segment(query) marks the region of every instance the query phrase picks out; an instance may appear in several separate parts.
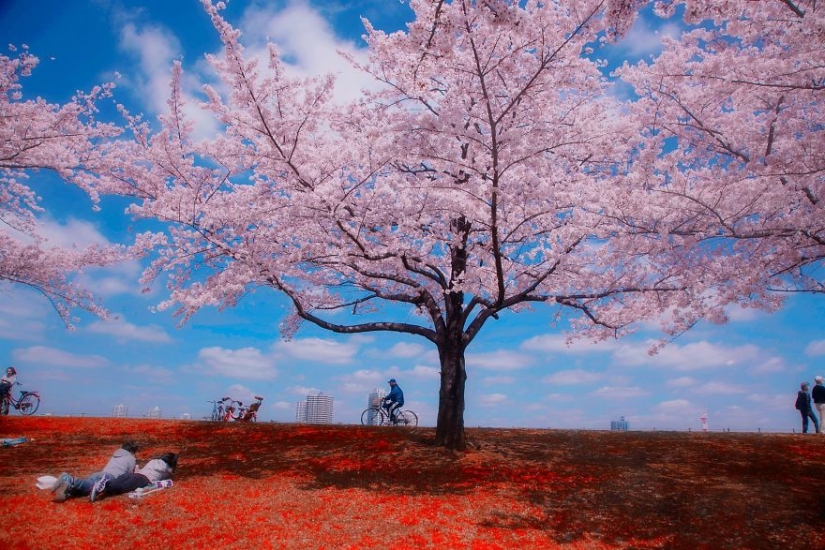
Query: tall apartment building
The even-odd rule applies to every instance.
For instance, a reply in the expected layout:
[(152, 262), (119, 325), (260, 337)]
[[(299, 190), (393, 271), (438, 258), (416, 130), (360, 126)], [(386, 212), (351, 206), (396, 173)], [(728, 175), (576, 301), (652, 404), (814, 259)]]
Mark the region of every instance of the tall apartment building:
[(307, 410), (306, 401), (300, 401), (296, 403), (296, 415), (295, 419), (296, 423), (306, 423), (307, 419), (306, 410)]
[(629, 423), (624, 416), (621, 416), (619, 421), (611, 421), (611, 431), (628, 431), (629, 427)]
[[(368, 399), (367, 408), (369, 409), (373, 407), (380, 407), (383, 399), (388, 393), (382, 389), (377, 388), (370, 393)], [(367, 425), (375, 425), (377, 424), (375, 416), (371, 411), (368, 415)]]
[(302, 423), (319, 424), (331, 424), (333, 420), (333, 397), (322, 394), (307, 396), (306, 401), (301, 401), (296, 404), (296, 422)]

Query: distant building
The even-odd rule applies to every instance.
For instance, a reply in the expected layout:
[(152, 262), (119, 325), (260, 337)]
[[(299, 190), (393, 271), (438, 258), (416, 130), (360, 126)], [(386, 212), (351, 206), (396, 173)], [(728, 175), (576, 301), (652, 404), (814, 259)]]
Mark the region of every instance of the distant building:
[(162, 409), (158, 406), (154, 406), (156, 407), (151, 408), (148, 413), (148, 417), (158, 419), (162, 417)]
[(302, 423), (319, 424), (331, 424), (333, 420), (333, 398), (322, 393), (317, 394), (319, 395), (307, 396), (306, 401), (301, 401), (296, 404), (296, 422)]
[[(373, 407), (380, 407), (382, 403), (383, 398), (386, 396), (386, 392), (382, 389), (376, 388), (373, 392), (369, 394), (367, 406), (368, 410)], [(375, 425), (378, 423), (376, 417), (376, 416), (373, 412), (368, 413), (367, 425)]]
[(183, 420), (190, 420), (191, 418), (191, 414), (189, 413), (183, 413), (180, 415), (180, 419)]
[(114, 407), (112, 412), (112, 416), (116, 418), (124, 418), (128, 416), (128, 407), (124, 404), (119, 404)]
[(627, 421), (623, 415), (618, 421), (611, 421), (611, 431), (626, 431), (629, 429), (629, 425)]

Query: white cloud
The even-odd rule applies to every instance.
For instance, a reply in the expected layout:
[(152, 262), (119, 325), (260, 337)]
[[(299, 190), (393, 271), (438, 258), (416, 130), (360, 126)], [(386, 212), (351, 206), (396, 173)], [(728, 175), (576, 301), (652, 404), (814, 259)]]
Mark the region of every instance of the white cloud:
[(263, 52), (266, 41), (270, 40), (277, 45), (282, 58), (288, 69), (294, 76), (320, 76), (330, 73), (336, 76), (334, 99), (340, 103), (359, 98), (362, 88), (376, 88), (376, 83), (372, 78), (354, 69), (338, 53), (339, 49), (361, 62), (367, 60), (366, 51), (353, 43), (336, 37), (333, 29), (320, 13), (304, 2), (291, 2), (284, 10), (269, 7), (265, 8), (254, 6), (247, 9), (240, 25), (248, 53), (254, 54), (257, 47), (259, 57), (265, 59)]
[(696, 393), (707, 395), (709, 394), (728, 395), (732, 395), (746, 393), (747, 390), (741, 385), (737, 385), (724, 382), (712, 381), (704, 384), (695, 389)]
[(136, 83), (137, 90), (143, 98), (147, 107), (154, 113), (163, 113), (167, 111), (167, 101), (170, 95), (169, 85), (173, 61), (181, 57), (181, 46), (173, 33), (161, 27), (148, 25), (140, 28), (135, 23), (129, 22), (122, 27), (120, 34), (120, 48), (138, 58), (139, 79)]
[(608, 399), (624, 399), (647, 396), (650, 392), (637, 386), (631, 387), (618, 387), (604, 386), (591, 393), (593, 395)]
[(725, 309), (725, 312), (731, 322), (750, 322), (758, 319), (765, 313), (753, 308), (746, 308), (736, 305), (731, 305)]
[[(171, 81), (173, 62), (182, 58), (182, 49), (178, 40), (172, 31), (163, 27), (150, 25), (139, 26), (133, 22), (126, 22), (120, 30), (120, 48), (138, 60), (137, 67), (127, 72), (134, 76), (131, 82), (127, 81), (123, 84), (133, 87), (135, 93), (143, 102), (144, 109), (155, 114), (163, 114), (169, 111), (167, 102), (171, 94)], [(194, 138), (206, 137), (216, 133), (218, 126), (217, 121), (210, 113), (199, 108), (195, 96), (199, 94), (203, 84), (198, 76), (187, 71), (185, 66), (181, 84), (181, 97), (184, 104), (183, 110), (188, 119), (194, 124)]]
[(559, 385), (570, 385), (587, 384), (598, 381), (602, 378), (601, 374), (583, 370), (565, 370), (543, 377), (542, 382)]
[(681, 377), (668, 381), (666, 384), (667, 387), (678, 388), (682, 388), (692, 386), (696, 384), (696, 380), (690, 377)]
[(483, 394), (478, 397), (478, 402), (480, 406), (485, 407), (496, 406), (508, 403), (509, 399), (505, 394), (497, 393), (491, 394)]
[(670, 413), (686, 413), (694, 410), (694, 406), (687, 400), (683, 399), (676, 399), (674, 400), (664, 401), (657, 404), (655, 409), (661, 412)]
[(110, 361), (104, 357), (99, 355), (80, 355), (74, 354), (53, 348), (42, 346), (32, 346), (34, 347), (15, 349), (12, 354), (14, 360), (21, 363), (40, 365), (48, 365), (54, 367), (89, 368), (101, 368), (109, 365)]
[(87, 330), (93, 333), (109, 335), (115, 337), (119, 342), (132, 341), (139, 341), (157, 343), (171, 343), (173, 340), (162, 327), (155, 325), (144, 326), (140, 327), (128, 322), (123, 317), (115, 319), (94, 321), (88, 326)]
[(76, 247), (79, 249), (83, 249), (91, 245), (97, 245), (106, 246), (110, 244), (108, 240), (92, 223), (74, 218), (69, 218), (64, 225), (52, 220), (43, 220), (41, 225), (38, 228), (38, 234), (43, 237), (48, 241), (45, 247), (56, 246), (62, 248), (67, 248)]
[(101, 268), (89, 268), (80, 275), (78, 282), (87, 288), (92, 289), (96, 295), (106, 297), (118, 295), (129, 294), (138, 296), (142, 295), (142, 285), (138, 282), (143, 268), (138, 261), (125, 261), (118, 264)]
[(200, 350), (198, 354), (199, 359), (206, 371), (212, 374), (243, 379), (265, 380), (277, 378), (278, 373), (272, 357), (262, 354), (260, 350), (250, 347), (234, 350), (217, 347), (208, 347)]
[(436, 368), (422, 365), (416, 365), (412, 370), (402, 371), (402, 376), (417, 380), (440, 380), (440, 370)]
[(815, 340), (817, 341), (812, 341), (806, 346), (805, 350), (805, 354), (811, 356), (818, 356), (825, 355), (825, 340)]
[(305, 397), (311, 395), (317, 395), (322, 392), (317, 388), (313, 387), (299, 386), (291, 386), (287, 388), (288, 392), (297, 396)]
[(754, 366), (750, 371), (751, 374), (758, 374), (779, 373), (787, 371), (787, 366), (784, 359), (780, 357), (771, 357)]
[(625, 37), (617, 43), (616, 47), (634, 57), (643, 57), (658, 54), (662, 48), (661, 40), (662, 36), (678, 37), (681, 33), (681, 29), (678, 25), (674, 23), (658, 25), (655, 29), (650, 27), (647, 21), (642, 17), (638, 17), (635, 22), (634, 25)]
[(679, 371), (691, 371), (724, 367), (751, 363), (759, 358), (759, 348), (755, 345), (750, 344), (736, 347), (729, 347), (704, 341), (683, 345), (669, 344), (657, 354), (649, 355), (650, 343), (632, 344), (626, 344), (620, 347), (613, 355), (615, 361), (620, 365), (662, 367), (669, 368)]
[(477, 368), (486, 370), (501, 371), (508, 371), (521, 369), (529, 366), (534, 361), (530, 356), (517, 352), (509, 350), (498, 350), (493, 352), (473, 354), (466, 354), (465, 359), (468, 370), (469, 369)]
[(289, 341), (279, 341), (273, 346), (276, 350), (294, 358), (326, 364), (348, 364), (353, 362), (360, 348), (359, 341), (339, 342), (332, 340), (317, 338), (306, 338)]
[(30, 289), (14, 286), (0, 285), (0, 334), (0, 338), (16, 342), (44, 340), (47, 326), (44, 321), (51, 314), (56, 318), (57, 314), (42, 296)]
[(557, 353), (572, 354), (582, 354), (602, 352), (608, 352), (617, 348), (620, 343), (616, 340), (607, 340), (595, 342), (580, 339), (568, 341), (565, 336), (547, 334), (533, 337), (526, 340), (520, 345), (520, 349), (533, 352)]
[(153, 382), (171, 380), (173, 376), (173, 372), (166, 368), (142, 364), (132, 367), (124, 367), (123, 371), (131, 375), (135, 375), (140, 378), (145, 380), (149, 380)]
[(387, 354), (392, 357), (403, 358), (411, 358), (418, 357), (429, 351), (426, 347), (420, 344), (400, 342), (391, 347)]
[(763, 394), (755, 394), (749, 395), (745, 398), (751, 402), (756, 403), (760, 409), (768, 409), (778, 411), (788, 411), (791, 407), (791, 401), (794, 401), (796, 397), (795, 393), (790, 392), (786, 394), (787, 393), (769, 395)]
[(516, 378), (511, 376), (492, 376), (488, 377), (484, 377), (481, 382), (486, 386), (512, 384), (516, 382)]

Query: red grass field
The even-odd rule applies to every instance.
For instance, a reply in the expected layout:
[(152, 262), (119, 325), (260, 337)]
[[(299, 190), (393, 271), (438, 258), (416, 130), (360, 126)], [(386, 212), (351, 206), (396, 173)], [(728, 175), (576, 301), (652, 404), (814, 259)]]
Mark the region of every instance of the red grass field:
[[(276, 424), (217, 424), (200, 421), (180, 421), (10, 416), (0, 419), (0, 437), (29, 437), (31, 442), (0, 449), (0, 549), (100, 548), (202, 548), (367, 549), (371, 548), (508, 549), (520, 548), (577, 549), (825, 549), (825, 436), (761, 434), (468, 429), (471, 450), (458, 456), (433, 445), (433, 429), (408, 433), (386, 428)], [(85, 497), (54, 504), (51, 493), (35, 488), (36, 477), (63, 471), (82, 476), (100, 469), (124, 439), (136, 439), (142, 446), (138, 463), (168, 450), (181, 454), (174, 487), (135, 501), (119, 495), (92, 504)]]

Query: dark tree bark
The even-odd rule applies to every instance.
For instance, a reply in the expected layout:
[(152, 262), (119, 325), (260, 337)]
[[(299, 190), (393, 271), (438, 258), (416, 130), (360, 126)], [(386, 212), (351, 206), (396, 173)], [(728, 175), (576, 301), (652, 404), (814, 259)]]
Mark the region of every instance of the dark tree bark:
[(438, 345), (441, 369), (439, 403), (436, 432), (436, 443), (449, 449), (462, 451), (466, 449), (466, 441), (464, 427), (465, 393), (466, 376), (464, 350), (460, 332), (457, 339), (447, 338)]

